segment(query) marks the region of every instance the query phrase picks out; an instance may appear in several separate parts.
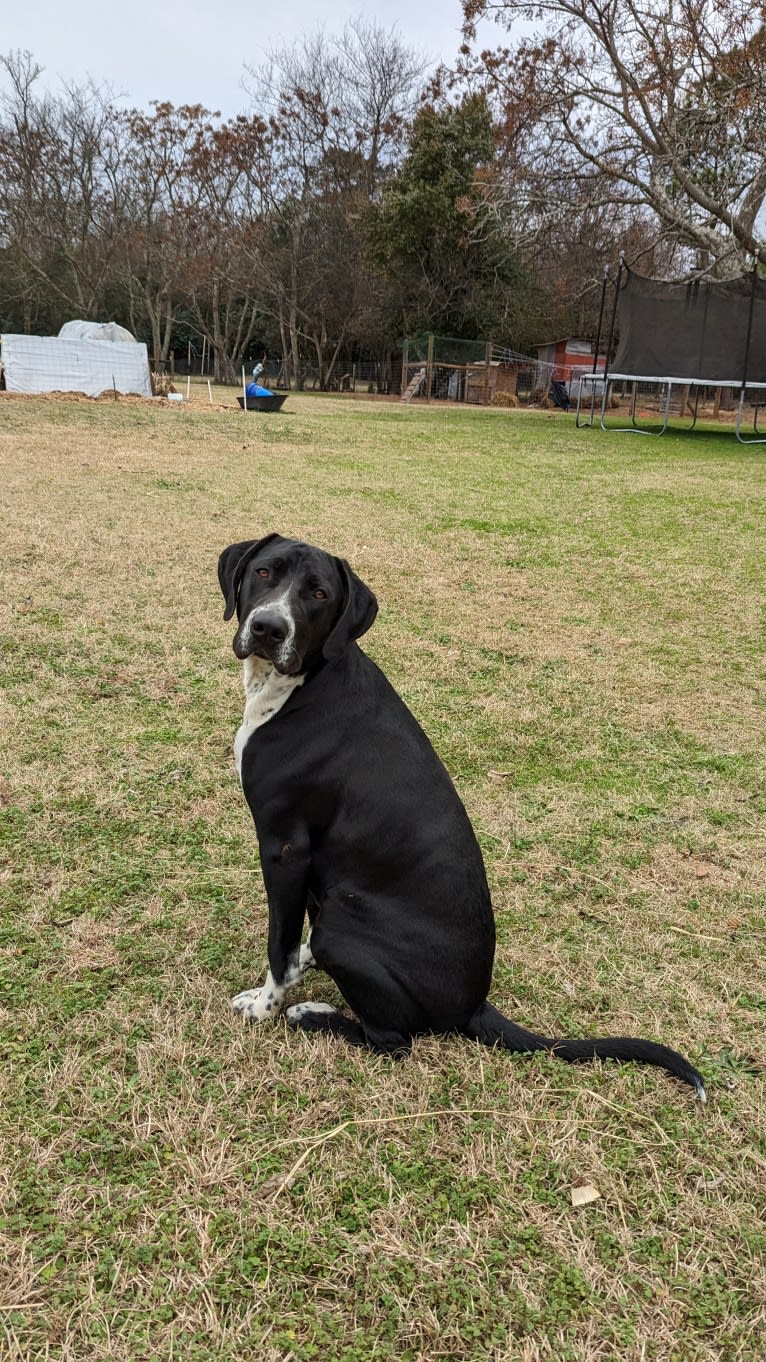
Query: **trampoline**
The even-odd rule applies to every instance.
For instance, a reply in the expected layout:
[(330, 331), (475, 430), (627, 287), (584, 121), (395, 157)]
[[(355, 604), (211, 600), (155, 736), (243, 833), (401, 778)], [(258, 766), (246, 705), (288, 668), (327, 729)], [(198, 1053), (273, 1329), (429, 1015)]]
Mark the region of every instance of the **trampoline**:
[[(703, 279), (677, 284), (646, 278), (632, 271), (621, 255), (614, 281), (605, 269), (595, 353), (599, 354), (609, 285), (614, 286), (605, 368), (581, 376), (577, 387), (576, 428), (593, 427), (598, 409), (599, 428), (618, 433), (662, 435), (668, 430), (674, 393), (681, 389), (691, 409), (690, 430), (696, 425), (700, 396), (705, 389), (725, 389), (739, 395), (735, 424), (735, 437), (743, 444), (766, 443), (766, 432), (759, 427), (759, 414), (766, 406), (766, 281), (757, 271), (725, 281)], [(640, 385), (651, 385), (660, 389), (660, 426), (656, 430), (639, 424), (636, 411)], [(630, 425), (606, 426), (606, 415), (615, 383), (631, 384)], [(744, 433), (745, 409), (752, 406), (752, 433)], [(613, 362), (609, 362), (619, 318), (619, 342)]]

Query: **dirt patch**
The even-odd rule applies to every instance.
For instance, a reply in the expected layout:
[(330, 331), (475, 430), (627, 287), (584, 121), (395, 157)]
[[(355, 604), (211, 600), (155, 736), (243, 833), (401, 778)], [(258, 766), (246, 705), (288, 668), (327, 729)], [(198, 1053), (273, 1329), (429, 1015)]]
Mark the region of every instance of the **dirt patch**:
[(84, 404), (102, 403), (106, 402), (131, 405), (156, 407), (158, 403), (166, 407), (170, 405), (166, 396), (146, 397), (136, 394), (119, 394), (115, 397), (114, 391), (106, 390), (96, 396), (91, 396), (81, 392), (53, 391), (47, 393), (33, 394), (10, 392), (3, 389), (0, 393), (0, 400), (13, 402), (24, 401)]

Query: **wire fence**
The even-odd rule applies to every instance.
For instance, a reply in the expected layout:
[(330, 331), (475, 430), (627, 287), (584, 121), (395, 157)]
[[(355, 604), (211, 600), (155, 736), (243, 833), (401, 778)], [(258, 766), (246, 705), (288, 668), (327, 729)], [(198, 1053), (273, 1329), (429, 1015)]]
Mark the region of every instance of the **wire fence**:
[[(562, 377), (555, 365), (509, 347), (502, 347), (481, 339), (465, 339), (426, 333), (403, 341), (401, 351), (374, 357), (337, 356), (329, 372), (321, 370), (307, 359), (301, 370), (299, 385), (307, 390), (397, 395), (408, 401), (416, 399), (451, 401), (476, 405), (516, 405), (544, 401), (553, 379)], [(189, 343), (183, 352), (175, 354), (169, 363), (158, 362), (151, 367), (161, 373), (165, 368), (176, 374), (212, 374), (212, 356), (207, 346), (200, 349)], [(279, 389), (297, 385), (288, 358), (277, 355), (266, 358), (258, 380), (265, 386)], [(246, 358), (245, 371), (249, 379), (253, 365), (260, 356)], [(572, 382), (580, 375), (572, 371)]]
[(547, 397), (554, 371), (553, 365), (507, 347), (498, 347), (487, 341), (445, 337), (429, 334), (407, 339), (402, 350), (401, 397), (408, 402), (416, 399), (452, 401), (477, 405), (514, 405), (539, 401)]

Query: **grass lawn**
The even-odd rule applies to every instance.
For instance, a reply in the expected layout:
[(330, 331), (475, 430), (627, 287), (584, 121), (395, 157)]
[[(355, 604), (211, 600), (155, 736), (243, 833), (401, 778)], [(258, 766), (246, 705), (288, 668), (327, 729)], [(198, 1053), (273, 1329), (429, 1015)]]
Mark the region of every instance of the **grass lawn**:
[[(712, 433), (652, 440), (575, 431), (572, 416), (419, 407), (293, 396), (280, 417), (244, 416), (232, 408), (0, 399), (3, 521), (0, 815), (0, 1354), (11, 1361), (257, 1362), (592, 1362), (740, 1362), (765, 1356), (766, 1170), (764, 1065), (766, 918), (764, 454)], [(405, 696), (452, 773), (485, 852), (500, 933), (492, 1000), (515, 1020), (548, 1034), (642, 1034), (680, 1047), (706, 1074), (709, 1106), (655, 1069), (516, 1058), (458, 1040), (422, 1039), (402, 1064), (276, 1026), (248, 1030), (229, 1011), (228, 998), (264, 973), (266, 910), (253, 830), (232, 768), (231, 741), (241, 713), (241, 683), (214, 571), (221, 547), (276, 529), (342, 553), (378, 593), (382, 613), (364, 645)], [(329, 979), (312, 973), (303, 996), (338, 1001)], [(588, 1180), (599, 1199), (574, 1209), (570, 1189)]]

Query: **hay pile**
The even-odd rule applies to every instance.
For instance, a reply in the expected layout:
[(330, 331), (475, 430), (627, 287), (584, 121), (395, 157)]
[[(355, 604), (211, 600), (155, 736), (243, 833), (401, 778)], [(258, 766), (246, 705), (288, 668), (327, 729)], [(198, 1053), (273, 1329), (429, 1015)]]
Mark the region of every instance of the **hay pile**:
[(170, 393), (174, 393), (178, 390), (174, 386), (170, 375), (166, 373), (151, 372), (152, 391), (155, 396), (166, 396)]

